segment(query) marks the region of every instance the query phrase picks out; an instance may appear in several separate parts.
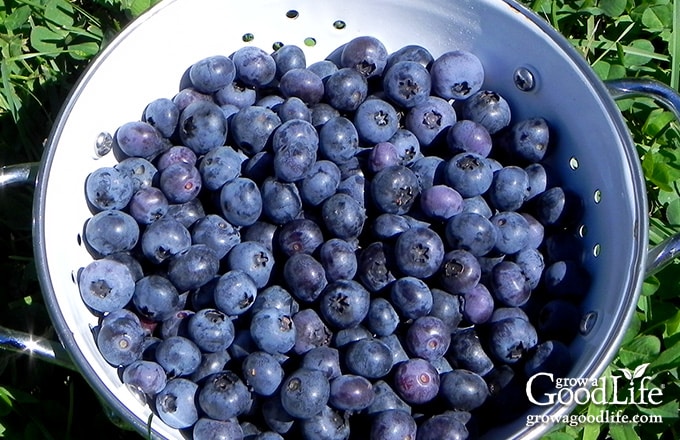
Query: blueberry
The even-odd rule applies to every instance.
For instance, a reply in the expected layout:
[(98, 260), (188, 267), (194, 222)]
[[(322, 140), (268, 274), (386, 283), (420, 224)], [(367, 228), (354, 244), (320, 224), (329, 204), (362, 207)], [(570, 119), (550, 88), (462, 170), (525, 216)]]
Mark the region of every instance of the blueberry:
[(227, 363), (231, 360), (231, 356), (228, 350), (223, 351), (202, 353), (200, 365), (188, 378), (197, 383), (203, 382), (203, 379), (213, 374), (224, 370)]
[(213, 93), (234, 81), (236, 74), (236, 70), (233, 61), (228, 57), (221, 55), (214, 55), (202, 59), (194, 63), (189, 70), (189, 77), (194, 88), (203, 93)]
[(222, 107), (227, 106), (233, 106), (238, 109), (242, 109), (254, 105), (256, 100), (256, 92), (253, 87), (247, 86), (243, 83), (236, 80), (219, 89), (212, 95), (215, 102)]
[(505, 98), (495, 91), (485, 90), (479, 90), (463, 102), (461, 112), (462, 118), (474, 121), (484, 126), (491, 135), (495, 134), (510, 124), (511, 116), (511, 111), (508, 103)]
[(251, 241), (239, 242), (226, 256), (228, 267), (232, 270), (238, 269), (243, 271), (251, 277), (258, 288), (264, 287), (269, 281), (273, 267), (274, 262), (274, 258), (271, 252), (263, 245), (257, 242)]
[(355, 247), (345, 240), (338, 238), (332, 238), (323, 242), (319, 248), (319, 260), (325, 272), (326, 279), (331, 282), (341, 279), (353, 279), (357, 272), (358, 266), (356, 251)]
[(433, 186), (444, 182), (444, 169), (446, 165), (446, 161), (440, 157), (436, 156), (424, 156), (413, 161), (413, 163), (409, 166), (416, 176), (421, 188), (423, 191)]
[(484, 68), (478, 57), (472, 53), (464, 50), (455, 50), (444, 53), (434, 60), (430, 69), (432, 77), (432, 87), (433, 93), (445, 99), (465, 99), (478, 91), (481, 87), (484, 80)]
[(196, 198), (200, 192), (203, 185), (200, 173), (196, 167), (182, 163), (176, 163), (169, 166), (160, 172), (159, 186), (163, 193), (170, 203), (179, 204), (188, 202)]
[(167, 382), (166, 373), (158, 363), (144, 360), (137, 360), (126, 366), (123, 371), (122, 378), (123, 383), (130, 387), (148, 395), (155, 395), (163, 390)]
[(114, 168), (119, 171), (131, 181), (133, 190), (133, 193), (141, 189), (157, 185), (159, 169), (147, 159), (140, 157), (128, 157), (115, 164)]
[(430, 73), (423, 65), (415, 61), (404, 60), (392, 64), (383, 77), (383, 87), (387, 96), (399, 106), (407, 108), (413, 107), (423, 101), (430, 95), (431, 83)]
[(300, 424), (300, 428), (302, 436), (305, 440), (348, 440), (350, 433), (350, 427), (349, 414), (345, 412), (337, 411), (327, 405), (321, 412), (310, 418), (301, 420)]
[(456, 154), (463, 152), (471, 152), (486, 157), (490, 154), (493, 145), (491, 136), (486, 128), (480, 123), (470, 120), (458, 120), (447, 132), (446, 138), (448, 149)]
[(335, 193), (341, 181), (341, 174), (337, 165), (331, 160), (318, 160), (312, 165), (304, 178), (300, 187), (300, 194), (302, 201), (308, 205), (317, 206)]
[(500, 212), (492, 216), (490, 220), (497, 230), (497, 237), (495, 247), (499, 252), (506, 254), (514, 254), (527, 246), (529, 239), (529, 225), (526, 219), (519, 213), (512, 211)]
[(411, 131), (402, 127), (400, 127), (388, 141), (390, 143), (395, 147), (400, 160), (400, 164), (410, 166), (414, 164), (414, 162), (426, 156), (422, 155), (420, 142), (417, 136)]
[(342, 50), (340, 58), (340, 65), (345, 68), (353, 68), (367, 78), (381, 75), (387, 62), (388, 53), (383, 43), (375, 37), (367, 36), (360, 36), (354, 38), (345, 44)]
[(270, 285), (270, 286), (260, 291), (259, 292), (252, 307), (252, 312), (254, 313), (259, 310), (270, 307), (278, 309), (287, 314), (291, 315), (299, 311), (299, 304), (295, 301), (290, 293), (284, 288), (278, 285)]
[(281, 120), (277, 114), (272, 110), (261, 106), (251, 105), (243, 108), (232, 117), (229, 126), (231, 135), (236, 145), (247, 154), (251, 156), (264, 150), (269, 145), (271, 136), (277, 127), (281, 125)]
[(404, 127), (413, 133), (420, 143), (421, 147), (427, 147), (445, 139), (447, 131), (457, 122), (457, 114), (453, 107), (445, 100), (436, 96), (429, 96), (422, 102), (409, 109), (404, 120)]
[(200, 200), (196, 198), (185, 203), (175, 204), (169, 204), (168, 211), (165, 217), (174, 219), (186, 228), (188, 228), (196, 221), (206, 215), (202, 204)]
[(366, 78), (358, 71), (350, 67), (343, 67), (330, 75), (325, 81), (325, 88), (324, 95), (325, 101), (338, 111), (343, 112), (350, 112), (355, 111), (366, 98), (368, 94), (368, 84)]
[(469, 433), (465, 425), (454, 417), (444, 414), (439, 414), (429, 418), (422, 423), (418, 430), (418, 440), (463, 440), (468, 438)]
[(326, 286), (327, 282), (324, 269), (317, 259), (310, 255), (305, 253), (298, 253), (291, 256), (286, 262), (283, 269), (283, 277), (288, 285), (290, 291), (296, 299), (305, 302), (311, 302), (317, 299), (321, 293), (322, 289)]
[(197, 420), (192, 429), (192, 439), (197, 440), (222, 439), (243, 439), (243, 430), (237, 419), (232, 418), (225, 420), (217, 420), (205, 417), (202, 417)]
[(433, 300), (431, 310), (428, 314), (443, 321), (448, 327), (450, 331), (452, 331), (457, 328), (463, 317), (463, 308), (464, 304), (462, 296), (457, 294), (451, 294), (445, 291), (439, 289), (433, 288), (431, 292)]
[(361, 322), (367, 315), (370, 303), (370, 294), (361, 284), (353, 280), (338, 280), (328, 284), (321, 294), (320, 303), (320, 312), (324, 319), (333, 327), (340, 329), (350, 328)]
[(343, 193), (336, 193), (323, 202), (321, 211), (323, 222), (331, 237), (343, 239), (350, 239), (358, 237), (362, 232), (365, 220), (365, 210), (355, 198)]
[(473, 372), (462, 369), (456, 369), (444, 374), (441, 379), (441, 393), (452, 408), (456, 410), (467, 411), (471, 411), (481, 406), (485, 401), (489, 394), (488, 385), (481, 376)]
[(219, 146), (209, 151), (202, 157), (198, 167), (202, 182), (206, 189), (213, 191), (220, 189), (225, 183), (239, 177), (241, 170), (241, 166), (244, 161), (244, 156), (235, 151), (232, 147), (226, 146)]
[(436, 370), (429, 361), (421, 358), (412, 358), (396, 366), (394, 377), (395, 390), (403, 400), (411, 404), (423, 404), (431, 401), (438, 395), (440, 384), (440, 376)]
[(359, 135), (356, 127), (350, 120), (342, 116), (336, 116), (325, 123), (319, 131), (319, 151), (322, 156), (335, 163), (340, 163), (345, 162), (355, 156), (359, 149)]
[(177, 126), (180, 111), (176, 104), (171, 99), (165, 98), (159, 98), (150, 102), (145, 108), (143, 114), (143, 121), (155, 127), (164, 137), (169, 138), (174, 134)]
[(291, 256), (298, 253), (314, 254), (319, 247), (324, 243), (322, 232), (320, 228), (314, 221), (303, 218), (292, 220), (281, 227), (278, 236), (279, 247), (286, 255)]
[(489, 330), (489, 340), (488, 344), (490, 351), (497, 360), (508, 364), (512, 364), (521, 360), (537, 343), (538, 338), (535, 327), (528, 321), (520, 318), (507, 318), (491, 324)]
[(524, 168), (527, 174), (529, 181), (529, 191), (526, 199), (530, 200), (545, 191), (547, 187), (547, 173), (545, 167), (538, 163), (532, 163)]
[(388, 141), (396, 132), (399, 126), (399, 117), (395, 108), (386, 101), (378, 98), (372, 98), (366, 100), (358, 106), (354, 114), (353, 121), (361, 141), (367, 144), (373, 144)]
[(416, 175), (408, 168), (402, 165), (397, 165), (385, 168), (378, 172), (373, 179), (370, 186), (372, 199), (375, 204), (381, 212), (396, 214), (404, 214), (409, 211), (420, 193), (420, 186)]
[(421, 191), (420, 200), (420, 207), (424, 214), (429, 218), (442, 220), (446, 220), (454, 216), (462, 211), (463, 198), (456, 190), (446, 185), (434, 185)]
[(155, 406), (159, 416), (164, 423), (173, 428), (180, 429), (191, 427), (198, 419), (198, 411), (194, 401), (199, 387), (193, 382), (187, 379), (181, 378), (175, 378), (168, 381), (164, 389), (155, 396)]
[(109, 259), (101, 259), (90, 262), (78, 275), (78, 285), (81, 298), (86, 305), (99, 312), (110, 312), (124, 307), (133, 297), (135, 290), (135, 281), (129, 268), (124, 263)]
[(222, 259), (233, 247), (241, 241), (240, 232), (233, 225), (217, 214), (209, 214), (194, 223), (190, 230), (193, 244), (203, 244), (211, 248), (215, 253), (218, 259)]
[(310, 107), (297, 97), (290, 97), (274, 109), (282, 122), (286, 122), (290, 120), (299, 119), (312, 123), (312, 113)]
[(280, 396), (282, 405), (286, 412), (293, 417), (303, 419), (310, 418), (321, 412), (326, 406), (328, 402), (330, 394), (330, 383), (324, 374), (321, 371), (302, 368), (295, 371), (285, 378), (282, 384)]
[(261, 193), (255, 182), (250, 179), (243, 177), (239, 177), (226, 183), (220, 191), (219, 198), (219, 204), (223, 217), (230, 223), (235, 226), (247, 226), (251, 225), (257, 221), (263, 209), (263, 202)]
[(165, 277), (158, 275), (147, 275), (136, 282), (132, 301), (137, 311), (146, 318), (156, 321), (161, 321), (166, 319), (179, 310), (180, 306), (180, 297), (178, 292), (174, 285)]
[(447, 242), (452, 248), (466, 250), (476, 257), (485, 255), (493, 249), (496, 243), (497, 231), (489, 219), (480, 214), (473, 212), (462, 212), (451, 217), (446, 223), (445, 236)]
[(524, 169), (513, 165), (502, 168), (494, 173), (492, 184), (489, 190), (489, 198), (493, 206), (500, 211), (514, 211), (519, 209), (527, 199), (529, 194), (529, 180), (528, 175)]
[(366, 338), (347, 344), (344, 359), (348, 370), (352, 373), (368, 379), (375, 379), (382, 378), (388, 374), (392, 367), (392, 354), (389, 347), (378, 339)]
[(124, 366), (129, 365), (136, 361), (141, 359), (143, 353), (145, 337), (145, 332), (139, 320), (136, 316), (132, 318), (124, 316), (122, 317), (104, 319), (96, 335), (96, 344), (103, 358), (110, 364), (114, 366)]
[(531, 288), (526, 279), (520, 266), (514, 262), (510, 261), (503, 261), (493, 267), (491, 278), (491, 288), (496, 299), (505, 306), (516, 307), (523, 305), (529, 300), (531, 293)]
[(131, 179), (124, 173), (114, 167), (103, 167), (97, 169), (88, 175), (85, 184), (85, 192), (88, 203), (97, 211), (110, 210), (120, 210), (126, 207), (133, 195), (133, 185)]
[(271, 222), (277, 225), (282, 225), (298, 217), (302, 209), (302, 200), (297, 186), (291, 182), (283, 182), (273, 177), (265, 179), (261, 187), (262, 201), (263, 205), (262, 212)]
[(479, 283), (468, 291), (464, 293), (463, 298), (464, 302), (463, 309), (463, 315), (467, 321), (473, 324), (482, 324), (488, 321), (492, 315), (495, 306), (494, 299), (487, 287), (483, 283)]
[(163, 151), (167, 147), (167, 143), (160, 131), (148, 122), (138, 121), (133, 121), (122, 124), (115, 133), (115, 140), (116, 144), (125, 155), (129, 157), (140, 157), (148, 159), (152, 159)]
[(291, 44), (287, 44), (282, 46), (272, 53), (272, 57), (276, 63), (276, 77), (281, 78), (288, 70), (299, 68), (305, 68), (307, 63), (305, 53), (299, 46)]
[(221, 372), (208, 376), (198, 392), (197, 401), (200, 408), (208, 417), (219, 420), (227, 420), (245, 413), (252, 404), (252, 398), (251, 394), (246, 386), (236, 374), (229, 370), (226, 370)]
[(155, 351), (156, 360), (164, 369), (170, 377), (188, 376), (196, 370), (200, 364), (201, 360), (201, 352), (199, 347), (191, 339), (181, 336), (172, 336), (162, 340), (158, 345)]
[(482, 195), (491, 187), (493, 179), (493, 171), (487, 159), (475, 153), (465, 152), (453, 156), (447, 163), (445, 169), (445, 177), (446, 183), (456, 190), (462, 197), (467, 198)]
[(224, 145), (227, 137), (228, 127), (226, 118), (222, 110), (217, 104), (207, 101), (197, 101), (187, 106), (180, 114), (178, 125), (179, 136), (183, 144), (193, 150), (198, 154), (204, 154), (214, 148)]
[(341, 375), (340, 355), (338, 349), (325, 345), (321, 345), (310, 349), (304, 355), (301, 362), (301, 367), (323, 372), (329, 380), (330, 380)]
[(369, 330), (378, 336), (387, 336), (393, 333), (396, 329), (399, 323), (399, 316), (393, 306), (386, 298), (376, 297), (371, 300), (368, 313), (366, 320), (366, 325)]
[(236, 70), (236, 78), (247, 85), (255, 87), (261, 87), (269, 84), (275, 78), (277, 66), (274, 58), (263, 50), (254, 46), (243, 46), (234, 52), (232, 57)]
[(319, 130), (330, 120), (336, 117), (341, 116), (340, 112), (330, 105), (324, 102), (320, 102), (320, 103), (310, 106), (311, 114), (311, 121), (315, 128)]
[(169, 260), (168, 265), (168, 278), (181, 292), (196, 289), (209, 282), (218, 273), (220, 262), (218, 256), (211, 248), (206, 245), (200, 244), (194, 244), (172, 256)]
[(219, 277), (214, 289), (214, 302), (218, 309), (230, 316), (237, 316), (243, 314), (253, 306), (258, 294), (256, 285), (252, 278), (242, 270), (234, 269), (226, 272)]
[(280, 310), (272, 308), (266, 308), (257, 311), (252, 316), (250, 323), (250, 332), (253, 339), (260, 349), (270, 354), (285, 353), (291, 350), (295, 343), (296, 331), (293, 319), (290, 315)]
[(370, 438), (375, 439), (392, 440), (415, 439), (417, 427), (415, 420), (408, 412), (396, 409), (391, 409), (379, 413), (372, 419), (371, 424)]
[(544, 268), (545, 268), (545, 264), (543, 256), (541, 252), (534, 248), (528, 248), (520, 251), (514, 256), (514, 261), (520, 268), (525, 278), (527, 284), (530, 289), (535, 289), (541, 281)]
[(333, 73), (338, 70), (338, 66), (330, 60), (320, 60), (309, 65), (307, 68), (316, 74), (324, 80)]
[(187, 329), (189, 335), (201, 350), (205, 352), (211, 352), (226, 351), (233, 341), (235, 336), (234, 326), (231, 319), (225, 314), (219, 310), (213, 309), (200, 309), (189, 318)]
[[(536, 345), (536, 346), (524, 365), (525, 374), (529, 377), (541, 372), (553, 374), (556, 377), (566, 377), (572, 365), (572, 356), (568, 347), (562, 342), (555, 340), (548, 340)], [(549, 386), (552, 386), (552, 380)]]
[(373, 387), (375, 396), (374, 402), (366, 409), (367, 413), (374, 416), (384, 411), (395, 410), (402, 411), (407, 414), (411, 414), (411, 407), (399, 397), (390, 384), (383, 380), (379, 380), (373, 383)]
[(544, 118), (531, 118), (520, 121), (512, 125), (510, 131), (507, 141), (503, 145), (507, 152), (519, 163), (533, 163), (540, 162), (544, 157), (548, 149), (550, 137), (548, 123)]
[(246, 356), (242, 363), (242, 370), (246, 384), (256, 393), (263, 396), (271, 396), (276, 392), (283, 380), (284, 376), (284, 371), (280, 363), (271, 354), (261, 351), (256, 351)]
[(138, 223), (144, 225), (149, 224), (165, 215), (169, 208), (169, 202), (161, 190), (155, 187), (140, 188), (132, 197), (128, 205), (128, 212)]
[(475, 328), (471, 327), (457, 330), (452, 335), (450, 349), (445, 355), (453, 367), (469, 370), (483, 376), (490, 372), (494, 368), (494, 364), (489, 355), (485, 350)]
[(390, 294), (390, 299), (395, 309), (403, 319), (415, 319), (428, 314), (432, 308), (433, 300), (432, 293), (427, 284), (419, 278), (411, 277), (403, 277), (398, 279), (391, 285)]
[(96, 214), (87, 221), (84, 232), (84, 238), (87, 245), (99, 256), (105, 256), (132, 250), (136, 246), (140, 236), (140, 229), (134, 218), (130, 215), (122, 211), (116, 210), (106, 210)]
[(434, 361), (442, 357), (449, 348), (451, 338), (450, 333), (451, 329), (439, 318), (432, 316), (421, 316), (413, 321), (406, 333), (405, 342), (408, 349), (413, 355), (430, 361)]
[(308, 105), (312, 105), (321, 101), (324, 96), (324, 85), (321, 78), (314, 72), (305, 68), (293, 68), (284, 73), (281, 77), (279, 83), (279, 89), (282, 95), (287, 98), (291, 97), (295, 97), (299, 98)]
[(294, 350), (295, 354), (303, 354), (314, 348), (330, 345), (332, 336), (331, 332), (315, 310), (311, 308), (301, 310), (293, 315), (293, 320), (296, 331), (296, 336)]
[(375, 393), (371, 382), (366, 378), (358, 375), (350, 374), (344, 374), (333, 379), (330, 383), (330, 395), (329, 404), (333, 407), (339, 410), (352, 411), (359, 411), (364, 409), (371, 405), (375, 397)]

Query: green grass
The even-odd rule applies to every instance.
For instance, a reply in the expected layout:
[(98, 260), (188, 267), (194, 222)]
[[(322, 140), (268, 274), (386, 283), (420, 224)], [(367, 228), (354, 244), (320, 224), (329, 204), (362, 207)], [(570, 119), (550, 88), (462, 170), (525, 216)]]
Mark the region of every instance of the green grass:
[[(0, 165), (40, 160), (42, 145), (72, 85), (88, 63), (125, 24), (152, 4), (151, 0), (0, 0)], [(677, 88), (680, 84), (680, 2), (665, 0), (537, 0), (524, 2), (572, 41), (602, 79), (629, 77), (650, 77)], [(680, 348), (680, 270), (675, 262), (646, 282), (635, 317), (620, 352), (605, 374), (610, 375), (622, 368), (634, 370), (648, 364), (647, 373), (655, 373), (654, 383), (663, 387), (663, 404), (653, 408), (630, 406), (623, 410), (629, 415), (653, 412), (665, 416), (664, 425), (601, 425), (557, 426), (547, 437), (554, 440), (579, 439), (625, 439), (680, 438), (678, 416)], [(139, 438), (137, 434), (115, 427), (82, 377), (67, 370), (3, 351), (0, 355), (0, 437), (34, 439), (76, 439), (93, 437), (89, 427), (97, 426), (97, 438), (114, 439)], [(628, 122), (645, 172), (649, 196), (650, 240), (652, 246), (680, 230), (680, 127), (671, 114), (648, 99), (622, 100), (619, 105)], [(29, 330), (39, 335), (55, 337), (38, 286), (32, 255), (31, 216), (32, 188), (14, 188), (0, 193), (0, 316), (2, 326)], [(577, 409), (577, 413), (595, 414), (602, 408), (590, 406)]]

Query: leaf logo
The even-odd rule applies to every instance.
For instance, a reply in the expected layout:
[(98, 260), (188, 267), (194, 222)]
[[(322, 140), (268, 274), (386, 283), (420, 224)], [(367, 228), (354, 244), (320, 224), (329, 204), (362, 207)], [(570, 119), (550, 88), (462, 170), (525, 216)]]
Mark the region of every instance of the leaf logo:
[(619, 370), (623, 375), (625, 378), (631, 381), (632, 381), (633, 377), (633, 372), (630, 370), (626, 368), (620, 368)]
[(635, 368), (632, 377), (634, 379), (643, 377), (649, 364), (650, 363), (644, 363), (646, 364), (642, 364)]
[(638, 366), (633, 370), (626, 368), (620, 368), (619, 370), (628, 381), (632, 384), (634, 380), (640, 378), (644, 376), (649, 363), (645, 363)]

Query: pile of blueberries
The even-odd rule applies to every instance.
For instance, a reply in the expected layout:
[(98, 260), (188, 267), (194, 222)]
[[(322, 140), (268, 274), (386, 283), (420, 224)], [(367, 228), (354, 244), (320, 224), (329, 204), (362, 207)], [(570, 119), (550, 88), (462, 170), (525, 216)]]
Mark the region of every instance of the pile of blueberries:
[(499, 93), (484, 88), (485, 74), (481, 60), (469, 51), (452, 50), (436, 58), (423, 46), (409, 45), (390, 53), (374, 36), (354, 37), (323, 60), (308, 65), (301, 48), (285, 44), (271, 53), (248, 44), (229, 56), (217, 55), (197, 61), (186, 70), (176, 96), (150, 101), (139, 120), (122, 124), (114, 134), (115, 165), (98, 168), (87, 177), (84, 191), (93, 215), (84, 226), (84, 241), (94, 260), (79, 272), (79, 289), (84, 303), (101, 319), (93, 334), (103, 359), (120, 370), (121, 380), (167, 424), (199, 439), (461, 439), (514, 419), (528, 407), (525, 385), (529, 377), (542, 371), (564, 376), (572, 365), (568, 345), (579, 329), (579, 301), (589, 289), (589, 275), (580, 263), (576, 231), (583, 203), (550, 173), (546, 161), (552, 148), (549, 123), (540, 116), (513, 121), (509, 104)]

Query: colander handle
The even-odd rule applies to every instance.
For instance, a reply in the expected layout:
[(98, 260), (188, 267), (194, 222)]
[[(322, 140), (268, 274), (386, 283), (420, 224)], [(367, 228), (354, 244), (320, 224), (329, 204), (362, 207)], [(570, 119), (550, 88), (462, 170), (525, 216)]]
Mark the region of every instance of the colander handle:
[[(31, 356), (68, 369), (76, 370), (68, 354), (61, 344), (58, 342), (36, 336), (25, 332), (13, 330), (0, 325), (0, 349), (6, 350), (23, 354), (27, 354)], [(30, 185), (34, 185), (38, 173), (39, 163), (25, 163), (21, 164), (4, 166), (0, 167), (0, 190), (6, 187), (14, 186), (23, 184)]]
[[(627, 78), (629, 79), (623, 79), (609, 80), (605, 82), (611, 95), (615, 100), (627, 98), (642, 97), (646, 97), (651, 98), (673, 113), (678, 121), (680, 121), (680, 93), (667, 85), (655, 80)], [(649, 250), (646, 267), (646, 275), (650, 276), (658, 272), (675, 258), (680, 252), (680, 234), (666, 238), (662, 243), (655, 246)]]

